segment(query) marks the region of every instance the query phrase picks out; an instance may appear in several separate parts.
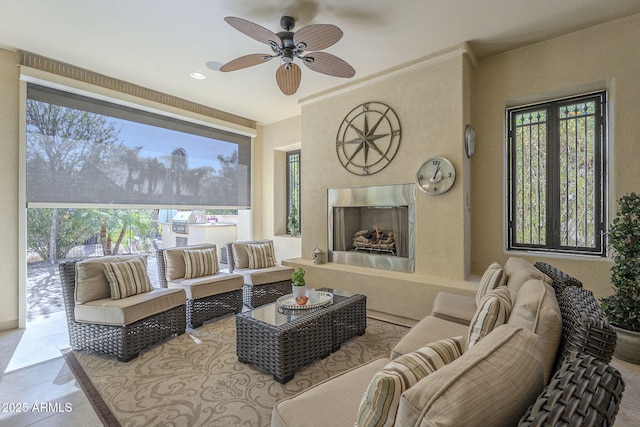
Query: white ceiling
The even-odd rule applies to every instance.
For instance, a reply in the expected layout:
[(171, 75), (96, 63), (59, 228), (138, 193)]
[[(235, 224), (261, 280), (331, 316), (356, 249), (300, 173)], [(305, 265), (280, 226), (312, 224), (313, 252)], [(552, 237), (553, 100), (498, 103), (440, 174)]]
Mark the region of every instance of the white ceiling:
[[(297, 94), (288, 97), (282, 94), (275, 83), (275, 73), (279, 63), (275, 60), (246, 69), (228, 73), (212, 71), (205, 66), (208, 61), (228, 62), (236, 57), (252, 53), (271, 53), (270, 48), (244, 35), (224, 22), (224, 16), (236, 16), (256, 23), (275, 32), (280, 31), (279, 20), (282, 15), (290, 15), (298, 19), (294, 31), (312, 23), (331, 23), (341, 28), (345, 34), (339, 42), (325, 51), (341, 57), (356, 69), (356, 80), (466, 41), (470, 43), (477, 56), (481, 57), (640, 12), (640, 0), (398, 0), (393, 2), (386, 0), (120, 0), (0, 0), (0, 48), (27, 51), (248, 118), (266, 124), (300, 114), (299, 99), (344, 84), (349, 80), (322, 75), (302, 66), (302, 82)], [(195, 80), (188, 76), (191, 71), (199, 71), (207, 75), (205, 80)]]

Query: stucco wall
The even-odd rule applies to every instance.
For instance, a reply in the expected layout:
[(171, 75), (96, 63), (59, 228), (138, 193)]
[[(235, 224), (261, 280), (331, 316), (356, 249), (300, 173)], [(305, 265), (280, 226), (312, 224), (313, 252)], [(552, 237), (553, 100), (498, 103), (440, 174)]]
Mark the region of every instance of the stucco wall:
[[(467, 258), (465, 248), (465, 161), (462, 138), (468, 107), (464, 100), (465, 68), (469, 67), (464, 46), (459, 46), (412, 64), (407, 64), (386, 74), (348, 86), (334, 92), (302, 101), (302, 214), (304, 219), (302, 231), (302, 263), (308, 270), (308, 276), (314, 287), (330, 286), (367, 294), (369, 309), (418, 320), (430, 311), (432, 299), (439, 284), (471, 289), (472, 284), (465, 284)], [(386, 272), (365, 268), (345, 268), (332, 263), (318, 268), (308, 262), (315, 246), (327, 251), (327, 189), (392, 184), (414, 183), (417, 170), (431, 156), (446, 156), (456, 167), (456, 183), (450, 191), (440, 196), (432, 196), (416, 191), (416, 270), (414, 274)], [(398, 116), (402, 129), (400, 148), (392, 162), (380, 172), (367, 176), (357, 176), (344, 169), (336, 155), (336, 134), (343, 119), (355, 106), (368, 101), (382, 102), (391, 107)]]
[(19, 210), (18, 195), (18, 170), (19, 146), (18, 142), (19, 80), (19, 69), (17, 65), (17, 57), (15, 53), (0, 49), (0, 151), (2, 155), (0, 159), (0, 195), (3, 207), (0, 211), (0, 224), (3, 224), (4, 232), (0, 234), (0, 294), (0, 330), (10, 329), (18, 327), (18, 308), (19, 256), (18, 233)]
[(256, 209), (254, 212), (261, 226), (262, 234), (256, 234), (255, 238), (273, 238), (275, 247), (277, 260), (300, 257), (301, 253), (301, 237), (286, 236), (286, 152), (301, 148), (301, 122), (300, 115), (267, 125), (261, 128), (259, 143), (261, 147), (254, 152), (261, 163), (261, 174), (257, 180), (254, 176), (254, 185), (259, 181), (260, 190), (255, 185), (256, 196), (260, 197), (260, 210)]
[[(513, 51), (480, 61), (476, 69), (472, 102), (472, 114), (477, 133), (477, 152), (472, 161), (471, 187), (472, 191), (472, 272), (480, 273), (493, 261), (504, 262), (510, 254), (504, 253), (504, 183), (506, 179), (504, 171), (504, 120), (506, 107), (607, 88), (609, 95), (609, 181), (610, 221), (616, 209), (615, 200), (625, 193), (640, 190), (640, 170), (637, 163), (640, 156), (640, 81), (638, 75), (640, 68), (640, 15), (630, 17)], [(610, 293), (609, 277), (611, 264), (608, 259), (584, 257), (546, 257), (537, 254), (524, 257), (531, 261), (544, 260), (581, 279), (586, 287), (599, 297)]]

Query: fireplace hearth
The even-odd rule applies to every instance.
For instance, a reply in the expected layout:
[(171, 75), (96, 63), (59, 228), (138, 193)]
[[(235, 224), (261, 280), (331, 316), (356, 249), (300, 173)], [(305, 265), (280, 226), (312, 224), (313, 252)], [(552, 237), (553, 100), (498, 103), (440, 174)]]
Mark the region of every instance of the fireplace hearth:
[(330, 262), (396, 271), (415, 272), (415, 186), (411, 184), (363, 187), (339, 189), (328, 189), (329, 258)]

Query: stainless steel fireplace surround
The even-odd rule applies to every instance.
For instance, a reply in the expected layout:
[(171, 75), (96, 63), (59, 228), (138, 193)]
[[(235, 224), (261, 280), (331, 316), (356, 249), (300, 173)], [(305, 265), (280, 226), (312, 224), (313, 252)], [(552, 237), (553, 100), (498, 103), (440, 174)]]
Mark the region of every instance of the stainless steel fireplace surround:
[[(328, 189), (328, 257), (330, 262), (387, 270), (414, 273), (415, 269), (416, 215), (414, 184), (390, 185), (333, 189)], [(371, 235), (383, 239), (380, 243), (388, 242), (389, 236), (394, 242), (393, 249), (387, 249), (390, 245), (381, 244), (355, 245), (355, 236)]]

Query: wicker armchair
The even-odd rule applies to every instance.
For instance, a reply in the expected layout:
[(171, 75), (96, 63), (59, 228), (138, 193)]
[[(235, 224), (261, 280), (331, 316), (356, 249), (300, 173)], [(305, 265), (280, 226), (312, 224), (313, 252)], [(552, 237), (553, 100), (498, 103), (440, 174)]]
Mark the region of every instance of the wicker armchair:
[[(180, 251), (191, 249), (201, 249), (212, 248), (216, 250), (216, 245), (210, 244), (202, 244), (176, 248), (159, 249), (156, 253), (158, 273), (160, 286), (164, 288), (182, 288), (187, 292), (186, 311), (187, 325), (192, 328), (202, 326), (204, 322), (228, 314), (241, 312), (243, 307), (243, 277), (239, 274), (219, 272), (212, 275), (199, 277), (191, 280), (184, 280), (185, 265)], [(172, 264), (181, 263), (177, 268), (181, 271), (176, 273), (176, 266)], [(166, 256), (173, 251), (177, 256)]]
[(250, 241), (239, 241), (226, 244), (229, 272), (236, 272), (242, 274), (244, 278), (243, 295), (243, 303), (252, 309), (275, 301), (281, 296), (291, 293), (291, 285), (292, 281), (291, 276), (294, 271), (292, 267), (277, 265), (272, 267), (257, 269), (250, 269), (248, 265), (248, 261), (246, 253), (246, 245), (272, 243), (272, 240), (254, 240)]
[[(186, 323), (185, 318), (184, 292), (175, 293), (171, 298), (176, 305), (162, 311), (128, 324), (114, 325), (110, 324), (90, 323), (83, 321), (77, 321), (75, 312), (76, 304), (76, 265), (79, 261), (68, 261), (60, 264), (59, 269), (71, 348), (75, 350), (93, 351), (115, 356), (120, 361), (126, 362), (137, 357), (139, 352), (175, 334), (179, 335), (185, 332)], [(161, 296), (166, 296), (167, 292), (156, 292)]]

